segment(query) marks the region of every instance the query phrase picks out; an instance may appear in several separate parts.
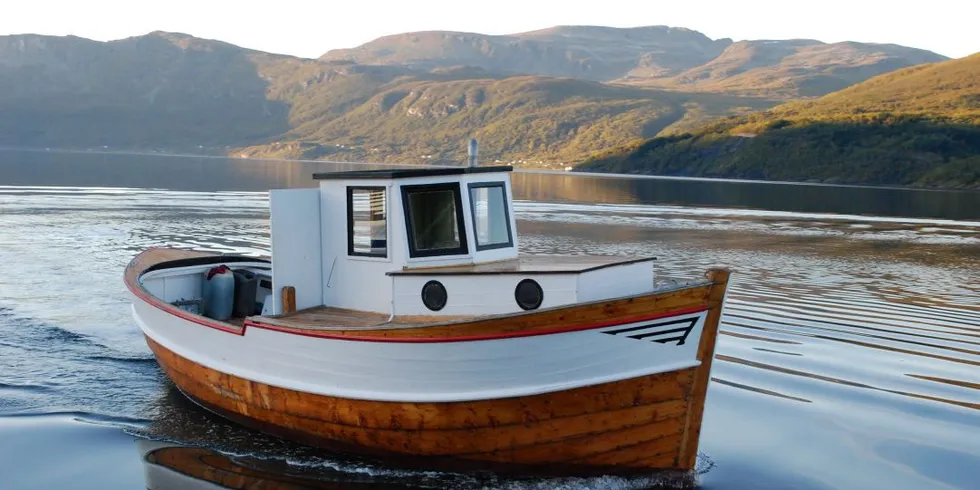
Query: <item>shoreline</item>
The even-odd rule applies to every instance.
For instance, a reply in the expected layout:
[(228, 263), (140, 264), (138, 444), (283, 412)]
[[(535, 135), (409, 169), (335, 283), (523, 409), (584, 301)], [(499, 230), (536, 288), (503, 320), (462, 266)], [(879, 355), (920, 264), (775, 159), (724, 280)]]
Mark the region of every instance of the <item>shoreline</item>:
[[(695, 181), (743, 184), (765, 184), (834, 187), (912, 191), (980, 193), (980, 187), (941, 187), (886, 184), (864, 184), (774, 180), (666, 175), (580, 171), (574, 170), (555, 170), (531, 167), (514, 167), (515, 172), (539, 174), (570, 175), (606, 178), (641, 179)], [(346, 165), (367, 165), (416, 168), (424, 168), (442, 166), (450, 167), (453, 165), (440, 165), (382, 162), (372, 162), (329, 160), (254, 157), (243, 157), (227, 155), (152, 152), (132, 150), (84, 150), (49, 148), (32, 148), (0, 147), (0, 151), (40, 153), (135, 156), (154, 156), (178, 158), (202, 158), (220, 160), (306, 163)]]

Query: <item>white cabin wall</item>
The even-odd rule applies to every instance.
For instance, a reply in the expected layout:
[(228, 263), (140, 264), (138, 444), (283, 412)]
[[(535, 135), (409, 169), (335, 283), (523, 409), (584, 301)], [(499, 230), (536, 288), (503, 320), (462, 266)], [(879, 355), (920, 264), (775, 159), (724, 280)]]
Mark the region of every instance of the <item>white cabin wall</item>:
[(272, 272), (272, 283), (273, 313), (282, 314), (281, 291), (284, 286), (295, 287), (296, 309), (303, 309), (323, 305), (321, 266), (320, 200), (318, 189), (311, 189), (282, 189), (270, 191), (270, 225), (272, 261), (275, 265)]
[[(391, 313), (392, 284), (391, 279), (386, 273), (399, 268), (398, 264), (403, 262), (405, 253), (400, 244), (405, 240), (399, 202), (392, 193), (398, 188), (386, 180), (325, 180), (320, 183), (323, 303), (328, 306), (383, 313)], [(372, 187), (386, 187), (386, 202), (387, 258), (348, 256), (347, 203), (347, 186)]]
[[(322, 180), (319, 186), (321, 235), (321, 273), (324, 305), (385, 313), (392, 313), (393, 283), (387, 272), (409, 268), (460, 265), (512, 259), (518, 257), (516, 221), (514, 216), (509, 173), (474, 173), (476, 174), (396, 179)], [(409, 255), (403, 204), (401, 200), (402, 186), (433, 184), (457, 181), (460, 185), (462, 213), (468, 248), (468, 253), (458, 255), (411, 258)], [(388, 258), (348, 256), (347, 203), (347, 189), (351, 187), (386, 187)], [(513, 246), (478, 252), (473, 227), (468, 186), (472, 182), (504, 182)], [(512, 285), (507, 295), (509, 304), (516, 308)], [(417, 296), (418, 307), (425, 310), (418, 314), (430, 314)], [(574, 299), (575, 279), (571, 279), (571, 295)], [(418, 289), (410, 294), (420, 296)], [(545, 304), (550, 300), (546, 291)]]
[[(546, 308), (576, 303), (577, 274), (567, 274), (519, 275), (515, 274), (481, 274), (477, 275), (404, 275), (394, 276), (395, 308), (395, 315), (428, 315), (426, 316), (500, 314), (522, 312), (515, 299), (515, 288), (520, 281), (530, 277), (539, 283), (544, 293), (543, 301), (539, 308)], [(447, 302), (445, 307), (438, 311), (429, 310), (423, 303), (421, 297), (422, 286), (430, 280), (438, 280), (447, 290)]]
[(648, 261), (629, 264), (616, 265), (582, 273), (577, 276), (578, 302), (596, 301), (639, 294), (652, 291), (654, 287), (653, 263)]

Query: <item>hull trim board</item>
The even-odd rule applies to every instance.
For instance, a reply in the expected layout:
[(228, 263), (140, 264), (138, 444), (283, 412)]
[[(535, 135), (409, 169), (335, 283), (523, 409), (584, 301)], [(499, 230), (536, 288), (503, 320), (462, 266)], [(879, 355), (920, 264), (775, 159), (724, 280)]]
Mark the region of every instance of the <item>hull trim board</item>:
[[(331, 333), (327, 330), (311, 330), (272, 325), (249, 319), (245, 321), (243, 328), (252, 327), (310, 337), (352, 341), (375, 342), (410, 343), (434, 343), (467, 342), (505, 339), (512, 338), (537, 336), (596, 329), (647, 321), (668, 317), (699, 313), (708, 311), (709, 307), (697, 307), (675, 310), (657, 314), (588, 324), (547, 328), (526, 331), (510, 332), (503, 332), (494, 334), (424, 337), (394, 337), (373, 335), (356, 335)], [(653, 328), (648, 326), (636, 328)], [(678, 345), (684, 344), (682, 340)]]

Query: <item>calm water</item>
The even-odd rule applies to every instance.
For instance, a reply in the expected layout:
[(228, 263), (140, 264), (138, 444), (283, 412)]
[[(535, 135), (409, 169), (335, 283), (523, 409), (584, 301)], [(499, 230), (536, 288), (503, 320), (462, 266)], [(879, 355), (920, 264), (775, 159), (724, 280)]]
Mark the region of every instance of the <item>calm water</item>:
[[(706, 489), (980, 489), (980, 193), (656, 179), (622, 179), (542, 174), (514, 174), (516, 207), (522, 249), (527, 252), (657, 255), (662, 280), (689, 279), (711, 264), (726, 264), (735, 271), (718, 346), (701, 439), (700, 486)], [(329, 164), (229, 161), (214, 159), (0, 152), (0, 489), (96, 488), (100, 489), (243, 488), (419, 488), (612, 489), (651, 488), (656, 478), (509, 480), (492, 476), (400, 471), (375, 461), (322, 453), (242, 429), (201, 412), (172, 389), (161, 374), (131, 317), (121, 274), (130, 257), (145, 247), (162, 245), (259, 254), (268, 251), (267, 188), (311, 186), (310, 173), (329, 169)]]

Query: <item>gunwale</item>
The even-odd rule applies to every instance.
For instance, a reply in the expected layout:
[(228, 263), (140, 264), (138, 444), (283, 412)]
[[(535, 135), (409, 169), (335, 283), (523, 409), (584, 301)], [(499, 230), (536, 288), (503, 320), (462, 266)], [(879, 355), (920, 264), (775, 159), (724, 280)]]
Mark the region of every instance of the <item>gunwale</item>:
[[(252, 327), (312, 337), (342, 340), (354, 340), (374, 342), (456, 342), (475, 341), (537, 336), (602, 328), (610, 326), (647, 321), (672, 316), (703, 312), (709, 310), (708, 306), (697, 306), (692, 308), (676, 309), (654, 314), (628, 317), (618, 317), (612, 320), (548, 328), (540, 328), (516, 331), (476, 334), (465, 334), (466, 329), (476, 330), (479, 326), (477, 321), (463, 322), (435, 323), (428, 325), (412, 325), (395, 328), (361, 329), (353, 330), (346, 326), (340, 327), (291, 327), (288, 322), (276, 323), (267, 321), (265, 317), (260, 317), (245, 319), (244, 328)], [(442, 336), (434, 336), (426, 329), (440, 326), (452, 326), (465, 331)], [(372, 331), (372, 335), (363, 334), (364, 330)]]
[[(199, 265), (224, 261), (229, 262), (264, 261), (264, 259), (181, 249), (151, 248), (134, 257), (125, 269), (124, 280), (129, 290), (140, 299), (168, 313), (201, 325), (238, 335), (244, 335), (248, 328), (259, 328), (297, 335), (355, 341), (384, 342), (425, 342), (470, 341), (549, 334), (606, 327), (614, 324), (648, 320), (660, 317), (709, 310), (708, 293), (720, 283), (711, 279), (678, 284), (636, 295), (508, 314), (461, 317), (389, 317), (383, 314), (327, 307), (319, 307), (276, 317), (256, 316), (225, 322), (186, 312), (155, 297), (141, 285), (139, 279), (147, 272), (192, 264)], [(683, 308), (672, 309), (652, 315), (629, 314), (629, 312), (648, 310), (647, 302), (659, 302), (673, 294), (700, 296), (695, 306), (682, 295)], [(304, 315), (316, 315), (317, 311), (347, 317), (347, 323), (334, 325), (324, 322), (312, 324), (302, 321)], [(594, 313), (583, 321), (569, 322), (566, 314), (588, 308)], [(561, 327), (541, 328), (556, 323), (562, 323)], [(524, 326), (528, 323), (537, 324), (537, 328)], [(588, 318), (601, 319), (588, 322)]]

